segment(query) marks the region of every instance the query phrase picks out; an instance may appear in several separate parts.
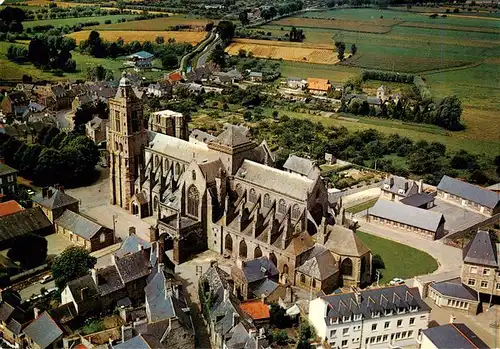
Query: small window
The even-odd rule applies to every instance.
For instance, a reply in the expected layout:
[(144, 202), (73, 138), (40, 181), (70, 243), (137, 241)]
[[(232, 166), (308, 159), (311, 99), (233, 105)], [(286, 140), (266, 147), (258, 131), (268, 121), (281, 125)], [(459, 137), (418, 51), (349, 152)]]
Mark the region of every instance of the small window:
[(342, 347), (347, 347), (348, 343), (348, 340), (343, 340), (342, 343)]
[(401, 327), (402, 325), (402, 320), (400, 319), (401, 320), (397, 320), (397, 327)]
[(476, 284), (476, 280), (474, 279), (468, 279), (468, 285), (471, 286), (475, 286)]
[(490, 269), (486, 268), (484, 268), (483, 271), (483, 275), (489, 275), (490, 273)]
[(371, 330), (374, 331), (378, 330), (377, 329), (377, 324), (372, 324)]
[(349, 331), (349, 328), (344, 328), (343, 331), (343, 335), (345, 335), (343, 336), (348, 335)]
[(500, 283), (497, 283), (496, 286), (496, 290), (500, 290)]
[(488, 286), (488, 282), (486, 281), (481, 281), (481, 288), (487, 288)]
[(106, 237), (105, 233), (101, 233), (100, 238), (100, 242), (102, 243), (106, 241)]
[(415, 318), (413, 317), (412, 318), (411, 317), (409, 321), (410, 327), (412, 324), (413, 326), (415, 322)]
[(195, 181), (196, 179), (196, 173), (193, 169), (192, 174), (192, 180)]
[(385, 321), (384, 328), (385, 329), (391, 328), (390, 327), (390, 323), (388, 320), (386, 323)]
[(303, 284), (305, 284), (305, 275), (303, 274), (301, 274), (300, 278), (300, 282)]

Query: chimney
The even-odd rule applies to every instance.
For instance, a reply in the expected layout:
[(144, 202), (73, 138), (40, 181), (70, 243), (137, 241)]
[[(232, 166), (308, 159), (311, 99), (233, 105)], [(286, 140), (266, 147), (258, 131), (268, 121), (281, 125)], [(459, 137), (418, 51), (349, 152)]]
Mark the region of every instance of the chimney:
[(164, 263), (158, 263), (158, 273), (160, 273), (164, 271)]
[(35, 319), (38, 318), (39, 314), (39, 309), (36, 307), (33, 308), (34, 316)]
[(452, 314), (450, 314), (449, 323), (451, 324), (455, 323), (456, 317)]
[(250, 337), (255, 339), (257, 336), (257, 330), (255, 329), (249, 329), (249, 335)]
[(138, 244), (138, 251), (140, 251), (144, 250), (144, 246), (142, 244)]
[(210, 262), (210, 266), (213, 267), (218, 267), (218, 263), (217, 260), (211, 260)]
[(97, 270), (93, 268), (91, 270), (91, 276), (95, 284), (98, 285), (97, 274)]
[(223, 297), (223, 301), (226, 302), (229, 300), (230, 295), (230, 291), (228, 289), (224, 289)]
[(51, 188), (47, 189), (47, 198), (51, 198), (53, 193)]
[(261, 299), (262, 303), (266, 304), (266, 298), (267, 298), (265, 294), (263, 292), (261, 295)]
[(260, 328), (258, 332), (258, 334), (256, 338), (256, 349), (260, 349), (263, 345), (263, 341), (264, 342), (266, 338), (265, 334), (265, 330), (264, 328)]
[(136, 234), (136, 228), (132, 226), (130, 227), (129, 228), (129, 234), (127, 235), (131, 236)]
[(423, 191), (423, 183), (422, 179), (420, 179), (417, 181), (418, 193), (422, 193)]

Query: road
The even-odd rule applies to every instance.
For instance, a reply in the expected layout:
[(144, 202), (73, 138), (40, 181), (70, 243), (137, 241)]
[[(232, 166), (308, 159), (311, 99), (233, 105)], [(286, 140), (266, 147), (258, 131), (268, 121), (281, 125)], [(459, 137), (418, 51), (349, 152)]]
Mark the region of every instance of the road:
[(204, 49), (198, 59), (196, 63), (196, 68), (199, 68), (204, 66), (213, 48), (220, 42), (219, 38), (219, 34), (216, 34), (215, 38), (212, 43), (208, 44)]

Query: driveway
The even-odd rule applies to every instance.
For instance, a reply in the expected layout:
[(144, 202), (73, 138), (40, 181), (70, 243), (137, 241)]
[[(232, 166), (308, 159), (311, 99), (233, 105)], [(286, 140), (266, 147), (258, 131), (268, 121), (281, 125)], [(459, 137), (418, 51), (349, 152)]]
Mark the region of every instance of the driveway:
[(457, 248), (443, 244), (440, 240), (432, 241), (418, 235), (399, 231), (386, 226), (379, 226), (379, 225), (366, 222), (365, 219), (360, 219), (359, 222), (360, 226), (359, 230), (364, 232), (404, 244), (423, 251), (427, 253), (437, 260), (438, 264), (438, 269), (430, 274), (437, 276), (441, 274), (451, 272), (455, 273), (460, 271), (462, 263), (462, 251)]

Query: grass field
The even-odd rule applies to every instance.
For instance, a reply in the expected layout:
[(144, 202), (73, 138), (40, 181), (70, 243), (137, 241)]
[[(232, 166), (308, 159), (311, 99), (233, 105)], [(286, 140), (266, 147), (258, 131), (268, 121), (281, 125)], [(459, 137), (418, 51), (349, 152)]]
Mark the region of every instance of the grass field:
[(275, 25), (288, 26), (296, 26), (303, 28), (315, 28), (334, 29), (358, 32), (379, 33), (385, 33), (389, 31), (391, 27), (402, 22), (400, 21), (379, 19), (381, 20), (365, 21), (339, 20), (292, 17), (290, 18), (286, 18), (273, 22)]
[(163, 31), (170, 27), (177, 25), (189, 25), (197, 27), (204, 28), (207, 23), (211, 22), (210, 20), (187, 16), (176, 16), (163, 17), (145, 20), (119, 23), (113, 23), (108, 25), (102, 24), (96, 27), (92, 27), (92, 29), (105, 30), (110, 30), (114, 31), (119, 30), (137, 30), (144, 31), (148, 30), (153, 31)]
[(108, 16), (87, 17), (71, 18), (51, 19), (45, 20), (27, 21), (23, 22), (24, 28), (28, 28), (36, 26), (47, 25), (52, 25), (56, 27), (67, 25), (73, 25), (77, 23), (82, 23), (93, 22), (97, 21), (103, 24), (106, 20), (110, 20), (113, 22), (117, 22), (118, 19), (135, 17), (135, 15), (106, 15)]
[(411, 278), (415, 276), (427, 274), (435, 271), (438, 267), (437, 261), (427, 253), (402, 244), (358, 231), (357, 236), (370, 248), (373, 255), (379, 254), (384, 262), (385, 269), (380, 270), (382, 276), (379, 280), (380, 284), (386, 284), (395, 277), (399, 277), (405, 279)]
[(357, 213), (361, 212), (370, 208), (377, 202), (378, 198), (377, 198), (370, 200), (347, 208), (346, 207), (346, 211), (354, 214)]
[(301, 43), (259, 40), (245, 39), (235, 39), (225, 50), (231, 55), (237, 55), (240, 49), (252, 53), (254, 57), (265, 58), (282, 59), (288, 61), (293, 61), (320, 64), (335, 64), (338, 60), (334, 51), (333, 45), (313, 45)]
[[(204, 39), (207, 33), (205, 32), (195, 32), (173, 31), (143, 31), (124, 30), (120, 31), (99, 31), (100, 37), (107, 41), (115, 41), (121, 38), (126, 42), (130, 42), (136, 40), (141, 42), (148, 41), (154, 42), (156, 37), (163, 36), (166, 42), (171, 38), (175, 39), (178, 42), (186, 42), (195, 45)], [(73, 38), (78, 42), (88, 39), (91, 30), (84, 30), (86, 31), (75, 32), (67, 35)]]

